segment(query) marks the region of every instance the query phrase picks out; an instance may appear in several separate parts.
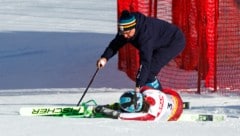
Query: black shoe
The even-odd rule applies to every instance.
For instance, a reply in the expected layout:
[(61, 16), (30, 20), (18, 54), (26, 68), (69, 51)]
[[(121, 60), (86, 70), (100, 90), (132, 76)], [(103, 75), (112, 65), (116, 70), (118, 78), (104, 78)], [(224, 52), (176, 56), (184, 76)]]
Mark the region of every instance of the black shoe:
[(99, 113), (105, 115), (107, 117), (117, 119), (119, 117), (120, 113), (120, 112), (106, 107), (104, 106), (97, 106), (94, 110), (95, 113)]

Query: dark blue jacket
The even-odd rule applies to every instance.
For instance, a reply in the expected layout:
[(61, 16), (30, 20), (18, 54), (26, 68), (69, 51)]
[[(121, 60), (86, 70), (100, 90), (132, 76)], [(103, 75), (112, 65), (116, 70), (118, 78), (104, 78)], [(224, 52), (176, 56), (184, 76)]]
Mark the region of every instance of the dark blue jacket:
[(142, 67), (138, 74), (136, 78), (136, 86), (142, 86), (146, 83), (150, 69), (151, 60), (153, 55), (154, 51), (160, 48), (167, 48), (170, 44), (172, 41), (176, 39), (176, 35), (182, 35), (182, 34), (179, 29), (174, 25), (162, 20), (145, 16), (143, 14), (134, 12), (133, 15), (135, 15), (136, 21), (136, 32), (133, 38), (129, 39), (130, 40), (125, 39), (123, 35), (117, 34), (115, 38), (111, 41), (109, 45), (104, 52), (101, 57), (105, 57), (105, 58), (109, 59), (116, 54), (119, 49), (129, 42), (130, 43), (139, 50), (140, 59), (140, 63)]

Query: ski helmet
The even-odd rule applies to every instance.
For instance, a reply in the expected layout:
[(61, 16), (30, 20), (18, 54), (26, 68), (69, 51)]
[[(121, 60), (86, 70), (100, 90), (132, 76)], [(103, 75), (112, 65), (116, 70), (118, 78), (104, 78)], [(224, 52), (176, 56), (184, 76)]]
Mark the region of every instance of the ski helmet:
[[(141, 110), (143, 106), (143, 94), (142, 94), (138, 92), (133, 91), (129, 91), (124, 93), (121, 95), (119, 102), (120, 100), (120, 105), (121, 109), (127, 112), (137, 112), (141, 111)], [(134, 99), (135, 99), (135, 92), (136, 94), (136, 101)], [(136, 104), (135, 106), (135, 101), (136, 103)]]

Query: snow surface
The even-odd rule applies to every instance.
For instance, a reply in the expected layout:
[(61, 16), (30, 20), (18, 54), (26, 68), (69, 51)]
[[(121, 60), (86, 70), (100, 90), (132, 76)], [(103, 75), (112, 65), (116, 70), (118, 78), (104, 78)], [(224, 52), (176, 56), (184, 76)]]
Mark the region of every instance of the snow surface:
[[(181, 93), (183, 100), (191, 102), (191, 112), (198, 113), (206, 113), (227, 114), (226, 121), (220, 122), (154, 122), (122, 121), (110, 119), (85, 119), (63, 118), (41, 117), (25, 117), (19, 116), (18, 112), (21, 107), (55, 105), (55, 106), (66, 105), (75, 105), (78, 101), (88, 84), (96, 69), (95, 65), (96, 61), (116, 32), (116, 1), (112, 0), (106, 0), (104, 1), (92, 0), (87, 1), (79, 0), (0, 0), (0, 91), (0, 136), (61, 136), (66, 135), (70, 136), (93, 135), (111, 136), (109, 135), (120, 136), (124, 135), (131, 136), (159, 135), (188, 136), (237, 136), (240, 132), (240, 97), (232, 94), (226, 96), (215, 94), (204, 94), (200, 95)], [(113, 57), (109, 62), (105, 68), (99, 71), (84, 100), (94, 99), (100, 104), (111, 103), (117, 101), (121, 93), (134, 87), (134, 82), (127, 78), (126, 74), (117, 70), (117, 57)]]

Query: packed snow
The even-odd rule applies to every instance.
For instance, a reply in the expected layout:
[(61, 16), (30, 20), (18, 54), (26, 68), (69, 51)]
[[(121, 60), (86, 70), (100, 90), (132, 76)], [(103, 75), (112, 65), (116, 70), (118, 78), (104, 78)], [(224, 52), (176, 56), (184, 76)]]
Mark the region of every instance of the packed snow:
[[(82, 94), (86, 88), (96, 69), (96, 61), (104, 50), (116, 32), (116, 12), (117, 6), (115, 0), (105, 0), (104, 2), (96, 0), (82, 1), (84, 0), (34, 0), (0, 0), (0, 40), (1, 42), (0, 49), (0, 130), (1, 136), (62, 136), (66, 135), (71, 136), (92, 135), (111, 136), (109, 135), (120, 136), (124, 135), (131, 136), (143, 136), (147, 135), (154, 136), (161, 135), (184, 136), (238, 136), (240, 132), (240, 96), (232, 94), (224, 95), (206, 93), (200, 95), (196, 94), (180, 93), (184, 101), (189, 101), (191, 106), (191, 112), (196, 113), (223, 114), (227, 115), (225, 121), (217, 122), (155, 122), (123, 121), (111, 119), (87, 119), (71, 118), (49, 117), (26, 117), (20, 116), (18, 112), (21, 107), (44, 106), (63, 106), (76, 105)], [(92, 99), (96, 100), (98, 104), (104, 104), (116, 102), (123, 91), (134, 89), (134, 83), (122, 72), (117, 69), (117, 56), (113, 57), (106, 66), (106, 67), (98, 72), (83, 101)]]

